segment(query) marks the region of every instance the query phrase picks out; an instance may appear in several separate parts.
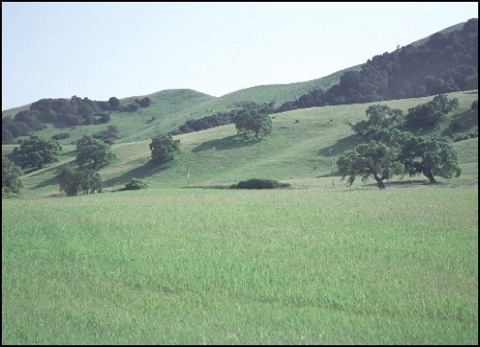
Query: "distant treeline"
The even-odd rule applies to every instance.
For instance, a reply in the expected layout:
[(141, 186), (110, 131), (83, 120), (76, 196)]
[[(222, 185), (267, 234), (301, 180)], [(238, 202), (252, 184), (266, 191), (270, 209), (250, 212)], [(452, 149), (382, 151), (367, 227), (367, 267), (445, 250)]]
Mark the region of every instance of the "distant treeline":
[(437, 33), (431, 36), (425, 44), (419, 46), (412, 44), (398, 49), (393, 52), (375, 56), (362, 65), (360, 71), (348, 71), (341, 76), (340, 83), (326, 90), (319, 89), (313, 90), (293, 101), (286, 102), (277, 108), (277, 112), (319, 106), (371, 102), (385, 100), (420, 97), (478, 88), (478, 19), (474, 18), (466, 22), (462, 29), (445, 34)]
[(19, 112), (13, 117), (9, 116), (2, 118), (2, 143), (15, 143), (14, 139), (20, 136), (26, 136), (45, 128), (50, 124), (58, 128), (63, 128), (80, 125), (100, 124), (110, 122), (110, 112), (116, 111), (123, 112), (133, 112), (137, 110), (141, 107), (149, 107), (152, 101), (147, 97), (140, 99), (135, 99), (135, 101), (125, 106), (123, 106), (118, 98), (112, 97), (107, 101), (94, 101), (87, 98), (81, 98), (73, 95), (70, 100), (57, 98), (58, 99), (42, 99), (35, 102), (30, 105), (29, 109)]

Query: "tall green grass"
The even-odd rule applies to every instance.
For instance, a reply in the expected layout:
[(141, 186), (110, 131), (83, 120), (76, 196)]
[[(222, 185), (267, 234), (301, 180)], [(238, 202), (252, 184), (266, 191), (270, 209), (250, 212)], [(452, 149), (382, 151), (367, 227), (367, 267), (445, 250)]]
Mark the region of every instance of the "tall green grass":
[(156, 189), (66, 198), (2, 199), (2, 344), (291, 344), (478, 344), (478, 192), (473, 189), (419, 186), (414, 189), (367, 190), (299, 189), (267, 191), (252, 191), (193, 189)]

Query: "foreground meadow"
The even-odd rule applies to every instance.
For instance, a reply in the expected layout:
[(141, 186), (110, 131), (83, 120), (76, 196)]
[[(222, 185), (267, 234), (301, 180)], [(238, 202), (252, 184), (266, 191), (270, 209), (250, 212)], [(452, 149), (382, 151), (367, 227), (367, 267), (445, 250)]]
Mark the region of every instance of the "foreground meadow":
[(478, 193), (477, 189), (419, 186), (406, 188), (352, 190), (342, 189), (292, 189), (268, 191), (240, 191), (205, 189), (150, 189), (139, 192), (108, 193), (70, 198), (2, 199), (2, 344), (478, 344)]

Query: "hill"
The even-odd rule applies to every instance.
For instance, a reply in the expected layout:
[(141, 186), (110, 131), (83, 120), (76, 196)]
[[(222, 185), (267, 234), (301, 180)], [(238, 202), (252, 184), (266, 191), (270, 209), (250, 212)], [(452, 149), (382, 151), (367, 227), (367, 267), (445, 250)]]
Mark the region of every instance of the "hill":
[[(261, 103), (275, 101), (276, 104), (281, 104), (287, 101), (292, 100), (305, 93), (316, 88), (327, 88), (337, 83), (344, 72), (357, 70), (360, 66), (354, 66), (314, 80), (289, 84), (268, 85), (252, 87), (227, 94), (221, 97), (215, 97), (195, 91), (186, 89), (182, 90), (165, 90), (147, 95), (124, 98), (119, 100), (122, 105), (128, 105), (139, 99), (146, 97), (150, 98), (151, 102), (150, 106), (133, 112), (110, 112), (110, 121), (106, 124), (94, 124), (73, 126), (61, 129), (50, 124), (46, 125), (44, 129), (35, 131), (36, 134), (48, 138), (56, 134), (68, 132), (70, 136), (60, 141), (64, 144), (74, 143), (85, 134), (93, 134), (103, 130), (110, 126), (116, 126), (118, 130), (118, 143), (122, 143), (151, 138), (157, 133), (166, 133), (176, 130), (189, 119), (198, 119), (216, 112), (223, 112), (237, 107), (237, 103), (247, 101)], [(22, 111), (27, 111), (31, 105), (27, 105), (2, 112), (2, 120), (6, 117), (13, 117)]]
[(375, 56), (362, 65), (360, 71), (348, 71), (341, 76), (340, 83), (333, 86), (326, 90), (321, 89), (312, 91), (303, 95), (293, 102), (287, 102), (279, 107), (280, 111), (317, 106), (369, 102), (425, 96), (464, 90), (476, 89), (478, 85), (478, 18), (468, 20), (459, 30), (454, 30), (457, 26), (446, 29), (432, 35), (421, 44), (409, 44), (390, 53), (386, 52)]
[[(272, 135), (262, 140), (237, 138), (235, 127), (231, 124), (197, 132), (179, 135), (175, 138), (180, 139), (182, 152), (174, 163), (160, 167), (154, 167), (149, 164), (150, 157), (149, 140), (115, 144), (112, 149), (117, 157), (116, 161), (100, 171), (106, 191), (121, 187), (132, 178), (141, 178), (153, 187), (220, 186), (228, 186), (238, 181), (253, 178), (269, 178), (291, 183), (294, 187), (303, 186), (332, 186), (332, 179), (336, 187), (346, 184), (340, 181), (338, 176), (331, 177), (332, 164), (336, 173), (336, 160), (345, 150), (353, 148), (356, 144), (350, 124), (365, 119), (365, 111), (371, 103), (363, 104), (328, 106), (290, 111), (274, 115)], [(49, 195), (58, 193), (58, 185), (55, 178), (56, 171), (59, 166), (74, 159), (74, 146), (66, 146), (60, 162), (21, 177), (25, 187), (23, 195)], [(453, 143), (459, 154), (459, 161), (464, 171), (459, 178), (444, 181), (464, 185), (478, 185), (478, 138)], [(446, 134), (446, 130), (452, 122), (468, 112), (473, 101), (478, 99), (477, 91), (448, 94), (459, 100), (459, 108), (440, 124), (432, 135)], [(405, 111), (416, 105), (430, 101), (432, 97), (386, 101), (381, 103)], [(468, 133), (478, 130), (478, 115), (477, 120), (463, 130)], [(190, 180), (186, 179), (188, 171)], [(408, 182), (410, 178), (403, 178)]]
[[(13, 119), (8, 116), (2, 117), (2, 141), (5, 142), (4, 133), (9, 128), (9, 124), (25, 126), (22, 121), (28, 122), (30, 128), (35, 127), (34, 134), (48, 138), (61, 133), (68, 133), (68, 137), (61, 140), (62, 145), (74, 143), (85, 134), (94, 134), (111, 126), (116, 127), (119, 133), (117, 137), (128, 137), (150, 127), (156, 131), (171, 131), (177, 126), (175, 120), (176, 114), (195, 105), (214, 99), (215, 97), (192, 90), (184, 90), (167, 90), (140, 97), (131, 97), (119, 100), (121, 106), (119, 111), (101, 111), (102, 104), (108, 104), (108, 102), (87, 100), (88, 98), (81, 99), (73, 96), (71, 100), (61, 99), (43, 99), (33, 105), (43, 102), (46, 106), (37, 110), (19, 112)], [(57, 112), (57, 117), (61, 117), (60, 112), (64, 113), (74, 125), (70, 126), (39, 121), (39, 112), (56, 114), (48, 105), (54, 105), (62, 103)], [(81, 102), (82, 106), (91, 107), (89, 113), (69, 109), (70, 105)], [(151, 103), (146, 107), (140, 107), (133, 101), (148, 97)], [(99, 116), (107, 115), (107, 122), (97, 121)], [(128, 107), (133, 104), (137, 107), (136, 111), (127, 111)], [(9, 114), (7, 110), (3, 115)], [(185, 122), (182, 118), (179, 122)], [(23, 116), (20, 121), (19, 116)]]

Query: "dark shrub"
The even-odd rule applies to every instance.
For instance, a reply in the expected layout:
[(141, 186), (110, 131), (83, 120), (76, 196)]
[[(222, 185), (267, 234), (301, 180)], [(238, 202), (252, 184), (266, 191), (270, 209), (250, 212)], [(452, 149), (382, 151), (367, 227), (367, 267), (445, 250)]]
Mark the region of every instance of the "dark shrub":
[(259, 179), (253, 178), (255, 179), (250, 179), (245, 181), (241, 181), (237, 184), (231, 186), (233, 187), (230, 188), (237, 189), (270, 189), (290, 187), (290, 184), (284, 183), (282, 183), (276, 180), (268, 179)]
[(51, 137), (52, 139), (57, 140), (65, 139), (70, 137), (70, 135), (67, 131), (66, 133), (60, 133), (56, 134)]
[(140, 180), (141, 179), (132, 178), (131, 181), (126, 184), (124, 190), (136, 190), (143, 189), (147, 188), (147, 184)]

